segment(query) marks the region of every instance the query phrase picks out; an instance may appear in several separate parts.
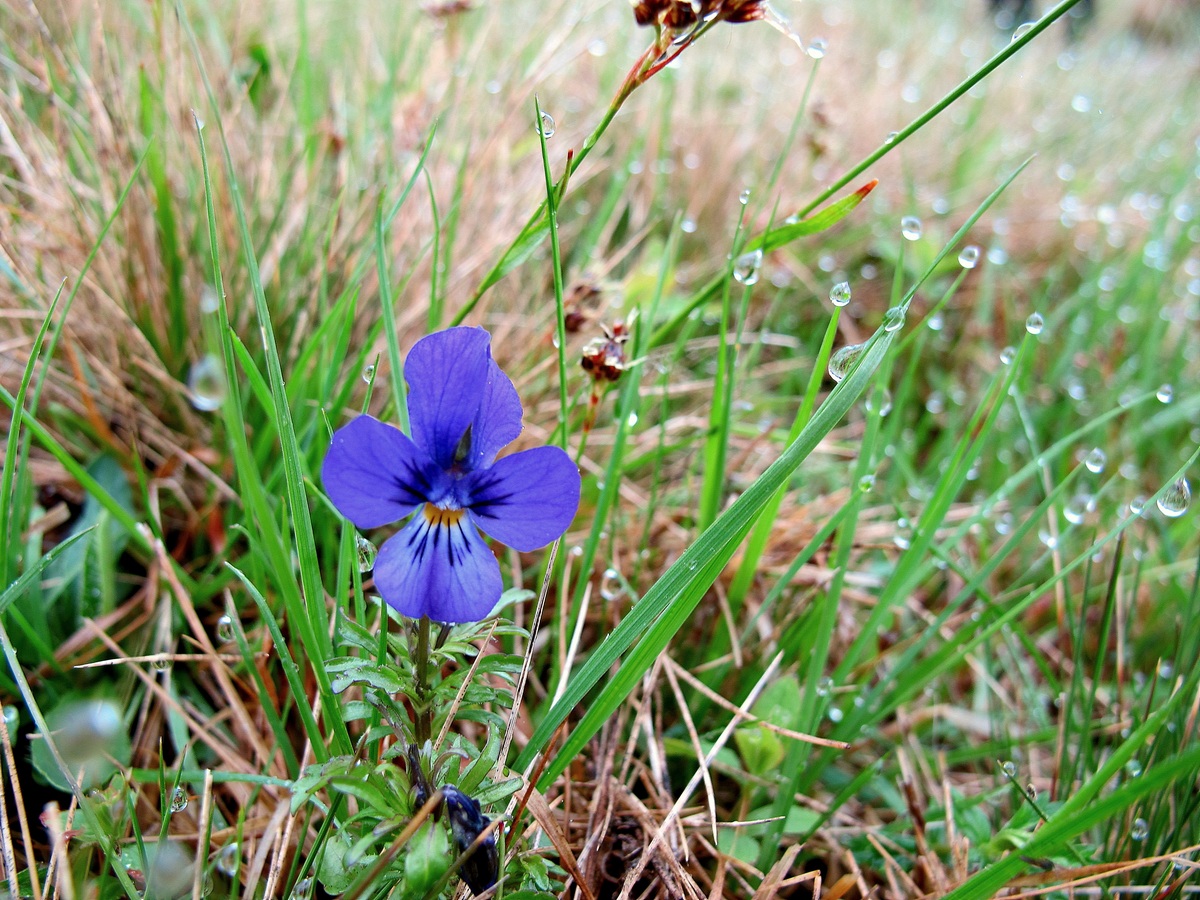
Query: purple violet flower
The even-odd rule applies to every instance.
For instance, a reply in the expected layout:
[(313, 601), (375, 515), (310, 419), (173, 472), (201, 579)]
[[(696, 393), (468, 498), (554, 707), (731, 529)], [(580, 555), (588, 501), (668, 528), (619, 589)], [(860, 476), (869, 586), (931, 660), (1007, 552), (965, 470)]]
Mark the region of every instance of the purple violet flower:
[(374, 583), (385, 601), (405, 616), (455, 623), (481, 620), (492, 610), (503, 589), (498, 561), (476, 528), (520, 551), (533, 551), (557, 539), (572, 523), (581, 494), (578, 469), (561, 447), (545, 446), (495, 458), (521, 431), (522, 408), (515, 387), (491, 357), (489, 333), (481, 328), (457, 327), (425, 336), (413, 346), (404, 365), (412, 436), (365, 414), (336, 431), (322, 467), (323, 487), (339, 511), (361, 529), (377, 528), (415, 513), (402, 530), (383, 543), (374, 566)]

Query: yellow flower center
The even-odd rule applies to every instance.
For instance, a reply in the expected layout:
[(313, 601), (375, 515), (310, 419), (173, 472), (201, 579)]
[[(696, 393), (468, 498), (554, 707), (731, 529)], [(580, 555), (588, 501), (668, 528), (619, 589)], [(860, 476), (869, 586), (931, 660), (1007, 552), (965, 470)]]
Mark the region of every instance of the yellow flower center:
[(449, 527), (458, 523), (465, 513), (464, 509), (446, 509), (427, 503), (422, 510), (422, 514), (430, 527)]

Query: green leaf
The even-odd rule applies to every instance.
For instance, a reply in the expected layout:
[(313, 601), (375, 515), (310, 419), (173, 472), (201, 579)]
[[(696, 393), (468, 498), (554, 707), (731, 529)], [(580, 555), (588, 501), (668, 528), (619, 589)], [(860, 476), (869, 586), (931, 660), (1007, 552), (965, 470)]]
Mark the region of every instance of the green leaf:
[[(861, 396), (889, 349), (894, 334), (879, 331), (867, 342), (853, 369), (837, 384), (795, 441), (785, 449), (779, 458), (680, 556), (574, 674), (560, 698), (539, 723), (513, 767), (522, 771), (545, 747), (560, 723), (581, 703), (591, 689), (604, 678), (609, 678), (604, 688), (544, 771), (538, 786), (545, 790), (617, 709), (663, 652), (724, 568), (775, 491), (788, 482), (793, 473)], [(636, 641), (633, 651), (612, 676), (612, 667)]]
[(751, 773), (758, 776), (764, 776), (776, 769), (783, 761), (785, 753), (781, 740), (771, 731), (759, 724), (738, 728), (734, 733), (734, 740), (746, 769)]
[(420, 896), (431, 889), (444, 875), (450, 864), (449, 843), (444, 829), (436, 825), (431, 821), (427, 821), (420, 829), (408, 844), (404, 867), (407, 884), (411, 896)]

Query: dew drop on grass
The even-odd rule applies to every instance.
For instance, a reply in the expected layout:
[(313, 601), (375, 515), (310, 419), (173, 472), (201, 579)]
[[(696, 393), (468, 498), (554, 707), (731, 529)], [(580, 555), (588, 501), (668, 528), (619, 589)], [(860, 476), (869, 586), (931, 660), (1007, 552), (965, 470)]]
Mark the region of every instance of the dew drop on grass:
[[(892, 409), (893, 403), (892, 396), (889, 389), (884, 388), (878, 400), (878, 415), (881, 417), (886, 417)], [(868, 393), (865, 403), (866, 410), (870, 413), (875, 411), (877, 397), (875, 390)]]
[(1019, 25), (1014, 31), (1012, 35), (1012, 41), (1015, 42), (1024, 37), (1033, 28), (1035, 23), (1030, 20)]
[(1172, 662), (1169, 660), (1164, 660), (1159, 663), (1157, 670), (1158, 676), (1163, 679), (1168, 679), (1172, 678), (1174, 674), (1174, 670)]
[(156, 657), (152, 661), (152, 667), (159, 672), (166, 672), (170, 670), (172, 666), (172, 661), (168, 655), (164, 654)]
[(831, 722), (837, 723), (841, 722), (844, 717), (843, 711), (839, 707), (830, 706), (827, 714)]
[(309, 900), (313, 892), (313, 878), (307, 877), (296, 882), (291, 893), (289, 900)]
[(548, 139), (554, 135), (556, 130), (556, 123), (552, 116), (548, 113), (544, 111), (540, 115), (540, 132), (543, 137)]
[(217, 312), (220, 302), (217, 292), (209, 285), (205, 284), (202, 288), (199, 303), (199, 308), (202, 314), (211, 314)]
[(374, 568), (377, 555), (377, 549), (373, 543), (362, 535), (356, 535), (356, 548), (359, 571), (363, 573), (370, 571)]
[(370, 384), (374, 378), (376, 370), (375, 364), (367, 364), (362, 371), (362, 379), (364, 383)]
[(1097, 447), (1088, 452), (1084, 460), (1084, 464), (1087, 470), (1095, 474), (1099, 474), (1103, 472), (1107, 463), (1107, 456), (1101, 448)]
[(851, 289), (848, 282), (839, 282), (833, 286), (828, 297), (835, 307), (844, 307), (849, 304), (851, 297)]
[(1191, 497), (1190, 486), (1186, 478), (1180, 478), (1171, 485), (1157, 500), (1157, 507), (1162, 514), (1170, 518), (1176, 518), (1182, 516), (1189, 506)]
[(905, 323), (906, 317), (906, 311), (903, 306), (895, 306), (887, 310), (883, 317), (882, 324), (884, 331), (889, 333), (894, 332), (902, 328)]
[(865, 349), (865, 344), (855, 344), (843, 347), (833, 353), (828, 363), (828, 373), (835, 382), (841, 382), (846, 376)]
[(980, 259), (981, 251), (977, 245), (968, 245), (961, 250), (958, 259), (959, 265), (966, 269), (972, 269), (976, 267)]
[(1010, 778), (1017, 776), (1017, 766), (1013, 761), (1009, 760), (1002, 763), (1002, 769), (1004, 774)]
[(909, 241), (916, 241), (921, 238), (923, 226), (921, 220), (915, 216), (904, 216), (901, 221), (901, 233), (904, 238)]
[(733, 273), (734, 279), (741, 284), (749, 286), (755, 284), (759, 279), (763, 258), (763, 251), (759, 249), (740, 255), (734, 262)]
[(941, 312), (931, 312), (926, 320), (926, 324), (929, 329), (935, 332), (940, 332), (944, 327), (944, 318)]
[(196, 409), (207, 412), (219, 409), (227, 396), (227, 386), (224, 369), (217, 357), (211, 354), (206, 354), (192, 364), (188, 377), (188, 386), (191, 403)]
[(18, 727), (20, 720), (20, 714), (18, 708), (14, 705), (9, 704), (4, 706), (2, 710), (2, 715), (5, 727), (12, 737)]
[(603, 574), (600, 585), (600, 594), (603, 599), (607, 601), (611, 601), (619, 597), (623, 593), (623, 589), (621, 585), (619, 573), (613, 568), (607, 568)]
[(1130, 837), (1133, 841), (1140, 842), (1145, 840), (1149, 833), (1149, 826), (1145, 819), (1140, 817), (1135, 819), (1131, 826)]
[(175, 813), (184, 811), (187, 808), (189, 800), (186, 792), (182, 787), (176, 787), (173, 792), (170, 807), (170, 812)]
[(229, 877), (234, 877), (237, 873), (239, 862), (239, 846), (235, 841), (223, 847), (219, 852), (216, 859), (215, 864), (216, 869), (223, 874)]
[(751, 196), (751, 192), (749, 188), (745, 188), (740, 192), (738, 200), (740, 204), (744, 206), (748, 204)]
[(808, 46), (806, 51), (809, 57), (815, 60), (821, 59), (825, 56), (827, 48), (827, 43), (825, 39), (821, 38), (814, 38)]
[(1173, 398), (1173, 386), (1167, 383), (1163, 383), (1158, 389), (1156, 393), (1156, 397), (1161, 403), (1166, 404), (1171, 402)]
[(1038, 335), (1042, 332), (1044, 325), (1044, 320), (1040, 313), (1034, 312), (1028, 316), (1025, 324), (1027, 332), (1032, 335)]
[(999, 360), (1003, 365), (1008, 366), (1014, 361), (1016, 353), (1015, 349), (1011, 345), (1002, 349), (999, 356)]
[(639, 420), (638, 414), (635, 412), (630, 412), (626, 420), (626, 427), (631, 428), (635, 427)]
[(859, 490), (863, 493), (870, 492), (875, 487), (876, 477), (874, 474), (868, 474), (863, 476), (858, 483)]
[(217, 621), (216, 626), (216, 635), (219, 642), (228, 643), (233, 641), (235, 637), (233, 622), (230, 616), (226, 615), (222, 615)]
[(829, 676), (824, 676), (818, 681), (815, 692), (817, 696), (824, 697), (829, 696), (832, 691), (834, 684), (833, 679)]
[(1077, 493), (1069, 500), (1064, 509), (1064, 516), (1069, 523), (1074, 524), (1079, 524), (1083, 522), (1093, 499), (1087, 493)]
[(1125, 772), (1131, 777), (1137, 777), (1141, 775), (1143, 771), (1142, 763), (1135, 758), (1131, 758), (1125, 765)]
[(1140, 516), (1144, 511), (1146, 500), (1144, 497), (1139, 495), (1130, 500), (1128, 506), (1130, 514), (1134, 516)]

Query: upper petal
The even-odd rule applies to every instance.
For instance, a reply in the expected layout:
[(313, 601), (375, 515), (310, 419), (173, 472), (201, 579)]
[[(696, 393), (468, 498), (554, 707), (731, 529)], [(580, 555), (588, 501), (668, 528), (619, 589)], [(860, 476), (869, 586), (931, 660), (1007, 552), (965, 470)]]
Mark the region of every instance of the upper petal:
[(456, 327), (429, 335), (417, 342), (410, 351), (405, 364), (405, 377), (409, 385), (409, 412), (413, 438), (445, 471), (456, 467), (463, 471), (470, 471), (487, 465), (499, 450), (513, 440), (521, 431), (521, 407), (515, 388), (490, 356), (490, 334), (481, 328)]
[(578, 508), (581, 481), (579, 471), (568, 455), (559, 447), (545, 446), (524, 451), (502, 458), (489, 468), (472, 474), (460, 486), (464, 503), (479, 526), (492, 537), (520, 551), (529, 551), (545, 546), (560, 536), (570, 525)]
[(414, 443), (399, 430), (370, 416), (362, 415), (336, 431), (322, 465), (322, 482), (329, 497), (340, 512), (360, 528), (371, 528), (395, 522), (412, 512), (415, 507), (430, 500), (440, 500), (448, 488), (448, 479)]
[(427, 504), (418, 512), (404, 529), (384, 543), (375, 562), (374, 582), (383, 599), (402, 614), (415, 618), (427, 615), (437, 621), (451, 623), (478, 621), (489, 614), (501, 596), (502, 581), (498, 562), (468, 517), (459, 510), (442, 510)]

